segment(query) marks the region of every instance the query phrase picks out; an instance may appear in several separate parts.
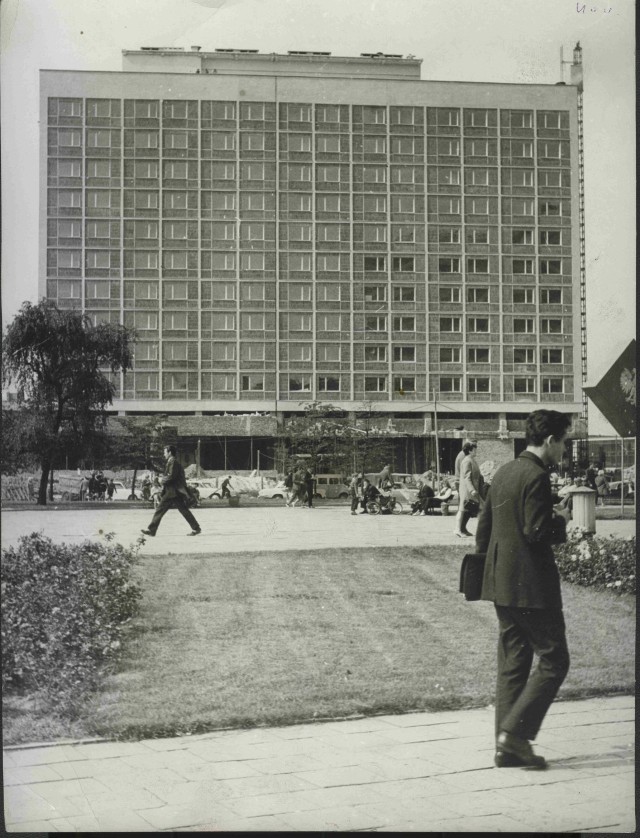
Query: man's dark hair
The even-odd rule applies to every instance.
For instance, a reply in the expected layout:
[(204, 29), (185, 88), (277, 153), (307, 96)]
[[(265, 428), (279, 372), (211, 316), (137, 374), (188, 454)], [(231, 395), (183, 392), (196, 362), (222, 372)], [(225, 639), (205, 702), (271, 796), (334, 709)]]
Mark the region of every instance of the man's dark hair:
[(166, 445), (164, 450), (168, 450), (171, 456), (176, 456), (177, 452), (176, 446), (172, 445)]
[(553, 410), (540, 409), (531, 413), (527, 418), (525, 432), (527, 445), (540, 446), (548, 436), (552, 436), (557, 440), (561, 439), (572, 423), (569, 415)]
[(476, 449), (477, 445), (474, 443), (470, 441), (464, 443), (462, 450), (465, 455), (468, 455), (471, 451)]

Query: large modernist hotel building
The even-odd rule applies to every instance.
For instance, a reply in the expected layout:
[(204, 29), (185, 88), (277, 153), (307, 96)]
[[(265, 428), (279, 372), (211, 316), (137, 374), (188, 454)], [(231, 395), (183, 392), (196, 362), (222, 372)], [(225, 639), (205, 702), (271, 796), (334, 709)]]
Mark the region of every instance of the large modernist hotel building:
[[(571, 84), (541, 85), (421, 81), (419, 60), (385, 55), (338, 57), (317, 53), (262, 54), (240, 50), (144, 49), (123, 52), (123, 72), (41, 71), (41, 292), (62, 307), (78, 308), (95, 318), (136, 328), (135, 369), (120, 378), (114, 408), (118, 413), (160, 414), (197, 448), (206, 468), (219, 466), (220, 438), (273, 441), (276, 420), (301, 411), (306, 401), (328, 401), (351, 412), (374, 412), (379, 427), (424, 440), (410, 451), (416, 470), (437, 418), (444, 438), (452, 427), (501, 443), (510, 457), (528, 411), (544, 405), (578, 416), (583, 410), (584, 304), (582, 210), (580, 54), (575, 52)], [(242, 443), (236, 443), (236, 463), (225, 455), (224, 465), (248, 467)]]

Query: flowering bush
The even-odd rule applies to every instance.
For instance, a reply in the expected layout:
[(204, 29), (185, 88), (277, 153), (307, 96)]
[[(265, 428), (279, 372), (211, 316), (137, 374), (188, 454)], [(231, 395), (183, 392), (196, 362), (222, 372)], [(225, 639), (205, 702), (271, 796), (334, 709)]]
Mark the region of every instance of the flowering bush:
[(123, 625), (136, 613), (141, 595), (140, 587), (130, 578), (139, 548), (128, 549), (114, 543), (108, 534), (105, 543), (87, 541), (80, 545), (56, 544), (39, 532), (20, 538), (17, 546), (2, 551), (1, 578), (2, 597), (1, 626), (3, 691), (37, 693), (53, 703), (63, 698), (71, 702), (79, 698), (94, 686), (101, 670), (118, 652)]
[(608, 589), (618, 593), (636, 593), (636, 540), (634, 535), (627, 538), (601, 537), (589, 534), (582, 528), (568, 529), (568, 539), (566, 543), (554, 547), (556, 561), (561, 577), (567, 581), (586, 586)]

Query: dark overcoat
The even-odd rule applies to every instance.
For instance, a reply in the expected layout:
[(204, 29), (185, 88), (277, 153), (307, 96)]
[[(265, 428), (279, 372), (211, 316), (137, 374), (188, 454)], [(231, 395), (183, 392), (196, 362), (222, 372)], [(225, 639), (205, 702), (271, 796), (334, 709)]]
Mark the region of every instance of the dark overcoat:
[(486, 559), (481, 598), (502, 606), (538, 609), (562, 609), (562, 602), (559, 576), (552, 548), (554, 537), (554, 517), (550, 478), (542, 461), (533, 452), (525, 451), (516, 459), (502, 466), (494, 476), (484, 505), (480, 513), (476, 534), (476, 547), (478, 552), (486, 553)]
[(164, 474), (161, 480), (163, 485), (162, 500), (168, 500), (178, 498), (184, 500), (188, 499), (189, 495), (184, 470), (182, 466), (175, 457), (171, 456), (167, 459), (165, 467)]

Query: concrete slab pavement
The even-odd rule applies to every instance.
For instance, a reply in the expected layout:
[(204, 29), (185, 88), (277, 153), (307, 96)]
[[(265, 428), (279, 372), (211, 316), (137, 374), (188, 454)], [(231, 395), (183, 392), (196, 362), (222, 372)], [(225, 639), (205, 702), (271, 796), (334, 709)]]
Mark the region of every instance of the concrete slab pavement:
[[(185, 538), (190, 529), (177, 511), (172, 510), (167, 513), (155, 538), (148, 537), (141, 553), (147, 554), (243, 552), (257, 550), (278, 551), (296, 549), (343, 547), (402, 547), (432, 544), (473, 546), (473, 538), (461, 540), (454, 535), (455, 520), (454, 516), (366, 515), (350, 516), (349, 506), (319, 506), (313, 509), (301, 508), (242, 506), (235, 508), (219, 506), (198, 509), (195, 514), (202, 528), (202, 535), (196, 538)], [(86, 539), (96, 539), (112, 531), (117, 542), (127, 545), (134, 543), (151, 519), (151, 511), (144, 509), (119, 509), (114, 504), (96, 508), (72, 510), (2, 510), (2, 547), (14, 544), (21, 535), (41, 530), (57, 542), (78, 543)], [(599, 535), (614, 534), (627, 537), (635, 534), (635, 520), (605, 520), (596, 522)]]
[(539, 737), (536, 749), (550, 760), (548, 771), (493, 768), (493, 712), (491, 708), (455, 712), (421, 713), (251, 730), (220, 731), (196, 736), (125, 743), (71, 743), (42, 747), (4, 749), (5, 820), (8, 832), (179, 831), (338, 831), (579, 832), (622, 833), (635, 831), (634, 700), (629, 696), (554, 703)]

